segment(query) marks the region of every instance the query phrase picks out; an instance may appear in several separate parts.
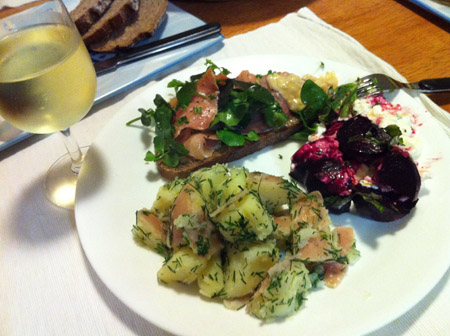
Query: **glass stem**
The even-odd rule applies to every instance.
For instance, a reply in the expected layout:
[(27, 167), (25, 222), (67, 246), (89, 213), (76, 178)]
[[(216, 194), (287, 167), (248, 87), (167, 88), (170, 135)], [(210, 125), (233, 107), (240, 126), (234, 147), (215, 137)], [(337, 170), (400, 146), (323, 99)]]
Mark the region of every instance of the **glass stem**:
[(79, 172), (82, 164), (83, 158), (83, 156), (80, 148), (76, 139), (71, 135), (70, 128), (65, 129), (59, 132), (62, 136), (64, 144), (70, 157), (72, 162), (71, 165), (71, 169), (74, 174), (78, 175)]

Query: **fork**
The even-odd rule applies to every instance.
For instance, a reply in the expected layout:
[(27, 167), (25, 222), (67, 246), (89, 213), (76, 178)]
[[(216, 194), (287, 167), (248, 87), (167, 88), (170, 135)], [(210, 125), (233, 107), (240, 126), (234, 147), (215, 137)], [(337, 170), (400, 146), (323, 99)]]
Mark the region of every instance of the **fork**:
[(418, 91), (422, 93), (434, 93), (450, 91), (450, 77), (431, 79), (425, 79), (417, 82), (409, 83), (403, 83), (383, 74), (372, 74), (361, 78), (357, 91), (357, 95), (359, 98), (380, 93), (383, 91), (392, 91), (398, 89), (405, 88)]

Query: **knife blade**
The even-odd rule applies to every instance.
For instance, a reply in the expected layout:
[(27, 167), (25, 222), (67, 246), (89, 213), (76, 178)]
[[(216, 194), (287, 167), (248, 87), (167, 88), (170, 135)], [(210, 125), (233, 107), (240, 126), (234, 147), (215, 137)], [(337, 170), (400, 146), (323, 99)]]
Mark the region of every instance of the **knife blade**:
[(113, 71), (118, 67), (133, 62), (155, 55), (159, 53), (192, 43), (211, 36), (221, 33), (221, 27), (219, 23), (213, 22), (165, 38), (140, 46), (124, 51), (120, 51), (113, 57), (95, 63), (94, 65), (97, 75), (101, 75), (108, 72)]

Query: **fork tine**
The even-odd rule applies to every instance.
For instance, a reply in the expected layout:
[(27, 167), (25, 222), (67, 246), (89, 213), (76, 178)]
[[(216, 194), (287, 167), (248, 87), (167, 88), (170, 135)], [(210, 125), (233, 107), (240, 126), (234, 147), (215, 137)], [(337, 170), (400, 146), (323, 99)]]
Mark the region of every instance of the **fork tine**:
[(379, 93), (383, 91), (378, 87), (374, 85), (367, 85), (363, 87), (358, 87), (357, 92), (357, 96), (358, 98), (362, 98), (369, 95), (374, 95)]
[(360, 83), (358, 86), (359, 89), (367, 88), (371, 87), (375, 87), (376, 85), (373, 80), (367, 80), (365, 81)]
[(373, 95), (382, 92), (382, 90), (377, 83), (378, 83), (377, 76), (376, 74), (373, 74), (366, 76), (359, 79), (359, 85), (357, 91), (357, 96), (358, 98), (362, 98), (369, 95)]
[(370, 75), (360, 78), (360, 82), (363, 83), (373, 82), (373, 75)]

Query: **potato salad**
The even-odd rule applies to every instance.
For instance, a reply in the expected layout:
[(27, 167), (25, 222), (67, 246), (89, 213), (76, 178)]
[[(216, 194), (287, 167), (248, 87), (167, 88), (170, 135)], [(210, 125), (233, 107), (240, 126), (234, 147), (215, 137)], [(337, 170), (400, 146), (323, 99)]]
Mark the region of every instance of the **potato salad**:
[(138, 210), (136, 214), (136, 222), (132, 230), (135, 240), (149, 247), (166, 258), (157, 273), (158, 282), (167, 286), (179, 282), (198, 287), (199, 295), (223, 301), (226, 308), (237, 309), (245, 307), (248, 313), (267, 322), (290, 316), (301, 308), (309, 291), (323, 284), (333, 288), (340, 283), (348, 268), (358, 257), (353, 229), (349, 227), (333, 227), (320, 192), (303, 193), (294, 183), (279, 177), (258, 172), (250, 172), (244, 168), (219, 164), (212, 167), (198, 170), (186, 178), (179, 178), (167, 183), (160, 188), (152, 207)]

